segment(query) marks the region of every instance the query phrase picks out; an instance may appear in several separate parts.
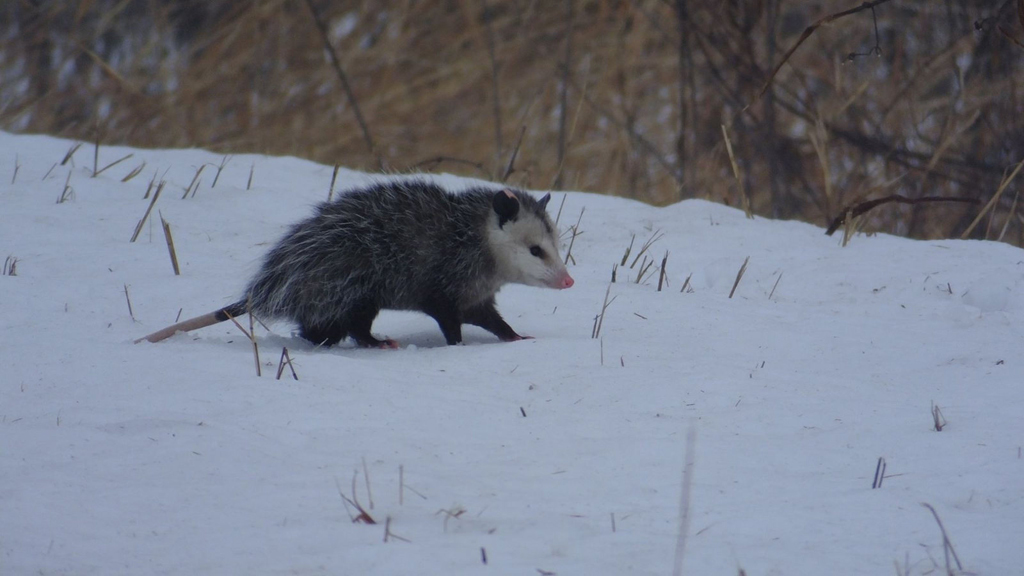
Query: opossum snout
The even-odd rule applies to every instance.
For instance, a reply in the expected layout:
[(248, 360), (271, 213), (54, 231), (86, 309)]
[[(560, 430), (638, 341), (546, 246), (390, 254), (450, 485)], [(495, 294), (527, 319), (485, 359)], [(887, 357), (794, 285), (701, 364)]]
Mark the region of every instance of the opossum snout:
[(552, 288), (561, 289), (571, 288), (574, 284), (574, 280), (567, 271), (562, 275), (555, 278), (550, 285)]

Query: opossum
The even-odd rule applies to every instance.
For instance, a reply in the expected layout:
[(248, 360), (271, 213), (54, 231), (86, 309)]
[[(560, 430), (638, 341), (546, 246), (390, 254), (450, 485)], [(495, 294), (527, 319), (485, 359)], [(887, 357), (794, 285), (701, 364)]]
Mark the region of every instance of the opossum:
[(477, 188), (455, 193), (424, 181), (392, 181), (343, 193), (336, 200), (318, 205), (314, 215), (294, 226), (267, 255), (239, 301), (212, 312), (168, 327), (135, 341), (158, 342), (180, 331), (199, 329), (250, 312), (261, 320), (285, 320), (297, 323), (300, 336), (316, 345), (331, 346), (350, 336), (362, 347), (398, 347), (394, 340), (373, 337), (370, 327), (381, 309), (422, 311), (436, 320), (448, 345), (461, 343), (463, 323), (478, 325), (506, 342), (523, 339), (501, 316), (495, 306), (495, 295), (507, 282), (565, 290), (575, 284), (560, 257), (556, 230), (546, 211), (550, 193), (538, 200), (521, 190)]

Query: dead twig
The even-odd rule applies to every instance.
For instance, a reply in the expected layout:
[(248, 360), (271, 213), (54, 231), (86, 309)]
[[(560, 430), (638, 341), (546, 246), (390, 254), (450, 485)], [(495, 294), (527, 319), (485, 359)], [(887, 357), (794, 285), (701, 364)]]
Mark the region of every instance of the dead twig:
[(867, 201), (845, 208), (829, 225), (826, 231), (826, 235), (831, 235), (848, 221), (880, 205), (893, 202), (905, 204), (916, 204), (930, 202), (954, 202), (974, 204), (980, 203), (977, 199), (956, 197), (932, 197), (910, 198), (896, 194), (881, 198)]
[[(492, 100), (495, 134), (494, 167), (496, 173), (499, 169), (502, 151), (502, 128), (501, 103), (499, 85), (499, 69), (496, 57), (496, 43), (493, 25), (493, 13), (486, 1), (482, 0), (483, 10), (483, 18), (486, 30), (485, 42), (491, 66)], [(511, 161), (508, 170), (500, 181), (504, 182), (511, 170)], [(512, 154), (512, 161), (514, 161), (515, 153)]]
[(505, 183), (514, 170), (514, 164), (518, 154), (527, 127), (523, 125), (520, 131), (514, 148), (512, 152), (507, 166), (501, 178), (501, 182)]
[(304, 0), (319, 32), (333, 67), (345, 93), (361, 131), (369, 153), (377, 158), (380, 169), (384, 168), (383, 158), (379, 155), (350, 84), (341, 64), (336, 51), (330, 42), (328, 30), (326, 24), (314, 6), (312, 0)]
[(828, 15), (818, 20), (806, 28), (797, 41), (783, 56), (779, 63), (773, 68), (758, 95), (758, 99), (764, 95), (777, 73), (804, 41), (808, 39), (820, 26), (829, 24), (841, 18), (866, 10), (873, 9), (877, 6), (887, 2), (890, 0), (876, 0), (872, 2), (863, 2), (858, 6), (842, 11)]

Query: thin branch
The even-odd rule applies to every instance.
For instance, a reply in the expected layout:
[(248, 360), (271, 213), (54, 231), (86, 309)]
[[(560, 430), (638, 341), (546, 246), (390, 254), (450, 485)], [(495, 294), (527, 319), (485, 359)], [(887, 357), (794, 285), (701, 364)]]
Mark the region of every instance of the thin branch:
[(307, 6), (320, 34), (334, 69), (337, 75), (362, 132), (363, 138), (370, 154), (376, 157), (380, 168), (384, 168), (383, 158), (379, 155), (352, 89), (335, 50), (330, 42), (327, 28), (325, 23), (313, 4), (312, 0), (304, 0)]
[(493, 103), (493, 111), (495, 134), (494, 171), (498, 171), (501, 162), (502, 146), (502, 131), (501, 108), (499, 81), (499, 69), (496, 58), (495, 36), (493, 26), (493, 12), (485, 0), (480, 0), (483, 7), (483, 19), (485, 23), (487, 33), (485, 37), (485, 41), (491, 66), (491, 72)]
[(781, 60), (770, 73), (765, 83), (757, 96), (758, 99), (764, 95), (777, 73), (804, 41), (812, 35), (820, 26), (831, 23), (841, 18), (869, 9), (873, 10), (875, 6), (883, 4), (890, 0), (876, 0), (872, 2), (864, 2), (855, 7), (826, 16), (818, 20), (806, 28), (797, 41), (784, 55)]
[(826, 235), (831, 235), (848, 220), (852, 219), (880, 205), (893, 202), (905, 204), (916, 204), (930, 202), (954, 202), (974, 204), (979, 204), (978, 199), (957, 197), (933, 197), (909, 198), (895, 194), (878, 199), (862, 202), (856, 205), (845, 208), (829, 225), (826, 231)]
[(558, 168), (552, 188), (562, 189), (562, 170), (568, 141), (567, 134), (568, 104), (568, 92), (572, 58), (572, 47), (574, 11), (573, 6), (574, 0), (566, 0), (566, 45), (564, 57), (561, 68), (562, 76), (559, 97), (559, 130), (557, 154), (557, 162)]

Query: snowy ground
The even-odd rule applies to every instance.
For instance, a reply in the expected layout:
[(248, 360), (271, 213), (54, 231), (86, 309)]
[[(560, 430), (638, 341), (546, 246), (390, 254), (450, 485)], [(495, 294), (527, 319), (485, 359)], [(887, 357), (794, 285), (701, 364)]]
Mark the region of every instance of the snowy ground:
[[(400, 341), (401, 350), (313, 349), (280, 324), (257, 330), (263, 376), (256, 376), (251, 343), (231, 324), (222, 324), (156, 344), (132, 344), (141, 335), (232, 302), (272, 242), (327, 195), (333, 168), (289, 158), (232, 156), (212, 186), (223, 157), (196, 150), (156, 151), (101, 147), (100, 168), (130, 153), (134, 156), (91, 178), (94, 148), (85, 144), (62, 166), (72, 141), (0, 133), (0, 258), (17, 257), (15, 275), (0, 276), (0, 574), (672, 574), (681, 530), (681, 493), (690, 480), (683, 572), (694, 574), (945, 574), (947, 563), (941, 528), (923, 502), (934, 506), (965, 573), (1024, 574), (1024, 292), (1024, 250), (994, 243), (855, 236), (846, 248), (810, 224), (745, 219), (740, 211), (698, 200), (658, 209), (620, 198), (567, 193), (559, 224), (565, 230), (586, 209), (572, 251), (576, 286), (565, 292), (510, 286), (497, 299), (511, 326), (535, 339), (503, 344), (486, 332), (467, 328), (465, 346), (447, 347), (433, 320), (417, 314), (384, 313), (374, 331)], [(666, 289), (657, 292), (657, 263), (640, 285), (634, 282), (641, 264), (619, 268), (599, 340), (590, 337), (615, 264), (636, 235), (634, 251), (660, 230), (650, 255), (669, 254)], [(142, 199), (156, 172), (168, 182), (135, 244), (129, 238), (150, 201)], [(181, 271), (174, 276), (157, 212), (170, 223)], [(299, 379), (273, 377), (284, 346), (290, 350)], [(357, 523), (342, 496), (359, 502), (376, 524)], [(342, 170), (336, 188), (365, 184), (370, 176)], [(871, 489), (880, 456), (887, 464), (881, 488)], [(941, 432), (933, 430), (932, 402), (948, 422)], [(746, 257), (750, 262), (733, 298), (728, 295)], [(690, 473), (684, 475), (689, 431), (693, 432)], [(124, 184), (121, 179), (145, 160), (143, 172)], [(203, 164), (193, 195), (181, 198)], [(443, 177), (454, 188), (469, 181)], [(689, 275), (692, 292), (679, 292)]]

